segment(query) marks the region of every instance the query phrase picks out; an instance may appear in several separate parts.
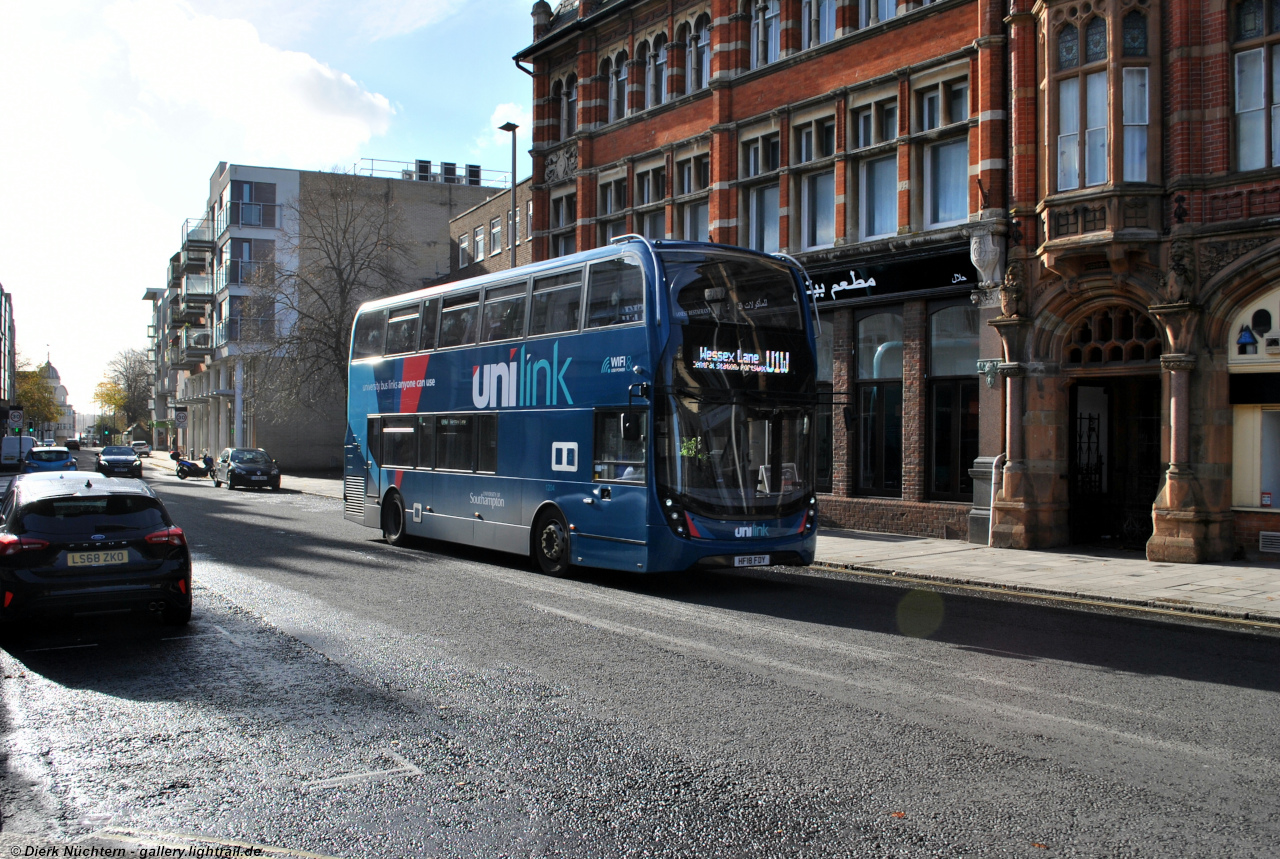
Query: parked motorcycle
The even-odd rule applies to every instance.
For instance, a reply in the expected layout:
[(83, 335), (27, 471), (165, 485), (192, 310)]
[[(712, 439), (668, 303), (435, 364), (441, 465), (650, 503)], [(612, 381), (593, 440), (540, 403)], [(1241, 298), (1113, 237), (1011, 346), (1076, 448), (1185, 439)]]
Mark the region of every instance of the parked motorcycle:
[(205, 477), (211, 477), (214, 469), (214, 459), (206, 453), (199, 464), (189, 460), (180, 458), (175, 472), (177, 477), (184, 480), (188, 477), (200, 478)]

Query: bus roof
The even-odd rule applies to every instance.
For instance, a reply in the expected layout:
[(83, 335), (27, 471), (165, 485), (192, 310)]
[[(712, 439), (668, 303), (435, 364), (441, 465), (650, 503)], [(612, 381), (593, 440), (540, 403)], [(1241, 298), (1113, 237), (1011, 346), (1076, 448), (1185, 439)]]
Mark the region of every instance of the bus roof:
[(647, 256), (653, 250), (719, 249), (746, 255), (758, 256), (778, 262), (779, 257), (734, 245), (676, 240), (649, 240), (637, 235), (617, 237), (610, 244), (569, 255), (527, 264), (521, 266), (427, 287), (393, 296), (372, 300), (362, 304), (357, 313), (396, 305), (413, 300), (481, 286), (514, 278), (522, 278), (604, 259), (616, 258), (629, 251)]

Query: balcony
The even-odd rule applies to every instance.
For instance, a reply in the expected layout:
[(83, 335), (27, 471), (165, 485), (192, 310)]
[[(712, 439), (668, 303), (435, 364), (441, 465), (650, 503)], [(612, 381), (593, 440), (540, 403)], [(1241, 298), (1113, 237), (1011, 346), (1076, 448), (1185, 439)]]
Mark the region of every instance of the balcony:
[(280, 220), (279, 204), (273, 204), (232, 201), (217, 216), (217, 235), (220, 236), (230, 228), (261, 228), (272, 229), (276, 228)]
[(258, 261), (232, 259), (215, 272), (214, 292), (219, 293), (231, 287), (247, 288), (251, 285), (260, 282), (261, 278), (268, 275), (265, 263)]
[(208, 306), (212, 303), (214, 293), (213, 278), (206, 274), (189, 274), (184, 276), (182, 284), (180, 306), (181, 315), (189, 321), (193, 318), (203, 317), (207, 312)]
[(208, 328), (185, 328), (181, 330), (180, 349), (186, 359), (195, 356), (205, 356), (211, 354), (213, 350), (213, 331)]
[(1140, 258), (1149, 252), (1149, 242), (1158, 240), (1163, 224), (1160, 190), (1154, 187), (1125, 187), (1117, 189), (1100, 188), (1054, 195), (1042, 201), (1038, 207), (1041, 220), (1039, 228), (1042, 239), (1039, 252), (1045, 265), (1065, 276), (1075, 277), (1097, 265), (1098, 256), (1106, 257), (1113, 269), (1124, 270), (1130, 265), (1129, 257)]
[(209, 219), (205, 218), (189, 218), (184, 221), (182, 231), (182, 247), (183, 251), (203, 249), (208, 250), (212, 249), (215, 237), (213, 225)]
[(216, 324), (214, 330), (214, 345), (223, 346), (231, 342), (254, 342), (259, 343), (274, 339), (275, 333), (275, 318), (254, 318), (232, 317)]

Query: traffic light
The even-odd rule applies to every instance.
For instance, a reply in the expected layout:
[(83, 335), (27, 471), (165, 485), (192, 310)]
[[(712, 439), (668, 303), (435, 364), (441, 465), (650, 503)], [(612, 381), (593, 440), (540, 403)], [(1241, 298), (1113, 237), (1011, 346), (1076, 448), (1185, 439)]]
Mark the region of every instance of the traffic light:
[(34, 421), (28, 421), (28, 431), (33, 434), (35, 433)]

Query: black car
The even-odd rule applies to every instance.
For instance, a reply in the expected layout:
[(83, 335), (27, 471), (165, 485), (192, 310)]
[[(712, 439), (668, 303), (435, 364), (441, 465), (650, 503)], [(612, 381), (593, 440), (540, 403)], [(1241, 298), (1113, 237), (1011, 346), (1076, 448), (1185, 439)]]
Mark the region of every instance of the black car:
[(119, 446), (109, 446), (103, 448), (98, 455), (96, 466), (96, 470), (100, 473), (107, 476), (121, 476), (142, 478), (142, 463), (136, 452), (131, 447)]
[(155, 492), (142, 481), (102, 477), (83, 473), (44, 473), (16, 477), (0, 504), (0, 617), (7, 621), (42, 615), (97, 614), (144, 610), (168, 623), (181, 626), (191, 618), (192, 563), (184, 532), (175, 525)]
[(68, 439), (65, 443), (65, 447), (69, 450), (79, 451), (81, 448), (80, 442), (75, 439)]
[(278, 465), (267, 452), (261, 449), (237, 448), (227, 448), (221, 452), (215, 464), (213, 478), (215, 488), (225, 483), (230, 490), (238, 486), (279, 489), (281, 477)]

